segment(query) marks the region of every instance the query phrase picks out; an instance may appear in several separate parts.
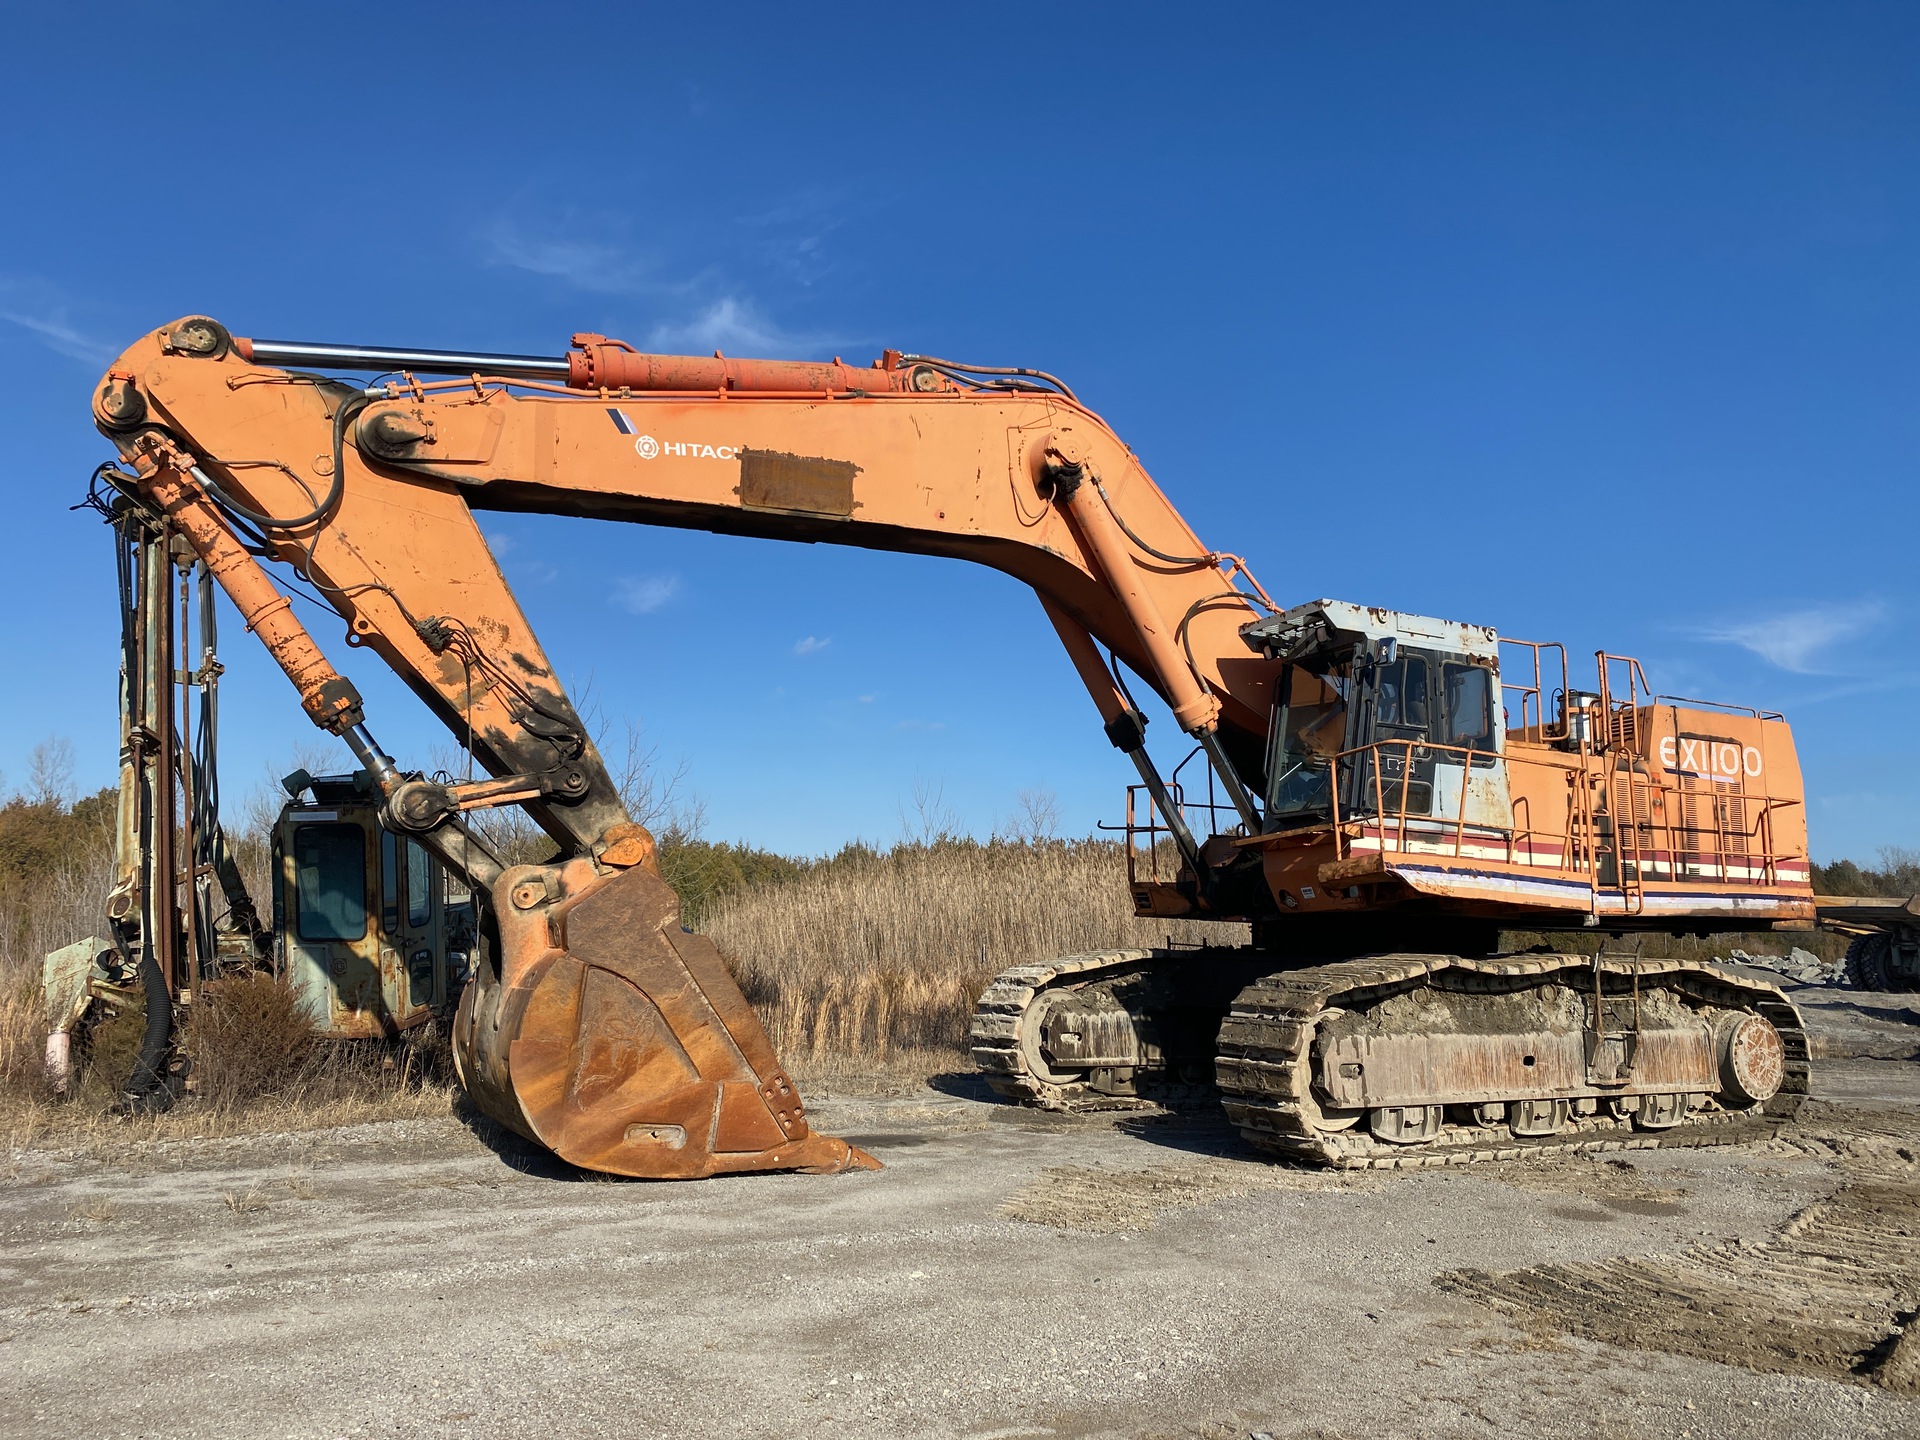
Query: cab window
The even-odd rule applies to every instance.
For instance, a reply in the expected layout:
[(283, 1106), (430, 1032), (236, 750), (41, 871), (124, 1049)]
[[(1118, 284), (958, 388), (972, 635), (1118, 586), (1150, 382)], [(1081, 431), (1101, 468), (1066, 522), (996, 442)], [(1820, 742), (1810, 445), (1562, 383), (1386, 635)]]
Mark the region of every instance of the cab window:
[(1377, 682), (1377, 723), (1386, 726), (1425, 730), (1429, 723), (1429, 671), (1427, 661), (1420, 656), (1402, 655), (1399, 659), (1380, 669)]
[(1462, 748), (1491, 752), (1495, 749), (1491, 681), (1491, 674), (1485, 667), (1459, 663), (1443, 664), (1444, 726), (1441, 743)]
[(1345, 747), (1347, 714), (1347, 676), (1339, 670), (1323, 678), (1288, 667), (1279, 681), (1269, 748), (1270, 787), (1267, 799), (1269, 812), (1276, 815), (1323, 811), (1331, 804), (1332, 763)]
[(427, 926), (431, 918), (431, 898), (432, 863), (428, 853), (417, 841), (410, 839), (406, 843), (406, 872), (407, 918), (410, 927), (417, 929)]
[(293, 843), (296, 897), (296, 927), (301, 939), (316, 941), (352, 941), (362, 939), (367, 929), (365, 833), (358, 826), (345, 824), (313, 824), (296, 827)]
[(390, 937), (399, 933), (400, 900), (401, 890), (399, 840), (393, 833), (382, 830), (380, 837), (381, 859), (381, 928)]

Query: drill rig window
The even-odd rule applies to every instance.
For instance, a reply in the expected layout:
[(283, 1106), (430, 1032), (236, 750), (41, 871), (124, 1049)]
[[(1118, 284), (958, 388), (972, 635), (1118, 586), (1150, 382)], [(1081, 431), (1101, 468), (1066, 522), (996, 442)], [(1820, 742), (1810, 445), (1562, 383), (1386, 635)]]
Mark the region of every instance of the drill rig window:
[(435, 878), (429, 853), (416, 841), (409, 838), (406, 843), (406, 871), (407, 919), (409, 927), (417, 931), (428, 925), (432, 917), (432, 883)]
[(391, 938), (400, 934), (400, 904), (401, 882), (399, 841), (393, 833), (383, 830), (380, 835), (381, 863), (381, 923), (383, 932)]
[(351, 824), (312, 824), (297, 827), (294, 838), (297, 903), (297, 929), (301, 939), (312, 941), (352, 941), (361, 939), (367, 931), (367, 915), (365, 831)]

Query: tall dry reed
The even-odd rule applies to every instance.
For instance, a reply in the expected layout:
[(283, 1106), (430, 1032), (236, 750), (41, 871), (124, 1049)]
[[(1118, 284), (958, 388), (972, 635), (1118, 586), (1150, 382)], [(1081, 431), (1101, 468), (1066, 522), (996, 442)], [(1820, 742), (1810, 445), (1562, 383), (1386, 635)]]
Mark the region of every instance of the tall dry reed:
[(721, 948), (781, 1056), (818, 1065), (943, 1066), (964, 1059), (968, 1021), (980, 992), (996, 973), (1008, 967), (1082, 951), (1182, 942), (1244, 943), (1245, 926), (1138, 920), (1132, 913), (1121, 846), (1104, 841), (1025, 843), (947, 841), (899, 847), (888, 853), (856, 852), (815, 867), (798, 878), (745, 891), (719, 903), (701, 926)]

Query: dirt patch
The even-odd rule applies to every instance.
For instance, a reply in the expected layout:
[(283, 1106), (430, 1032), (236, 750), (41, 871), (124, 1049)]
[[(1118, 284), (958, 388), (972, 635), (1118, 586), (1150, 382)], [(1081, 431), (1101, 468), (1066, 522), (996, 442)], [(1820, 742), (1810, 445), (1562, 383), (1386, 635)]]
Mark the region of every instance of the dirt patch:
[(1693, 1246), (1677, 1254), (1538, 1266), (1502, 1273), (1461, 1269), (1436, 1278), (1436, 1285), (1529, 1322), (1555, 1324), (1567, 1333), (1618, 1346), (1708, 1359), (1764, 1372), (1807, 1375), (1881, 1385), (1897, 1393), (1920, 1395), (1920, 1143), (1910, 1112), (1847, 1113), (1843, 1124), (1809, 1126), (1771, 1143), (1771, 1149), (1830, 1161), (1844, 1178), (1836, 1193), (1801, 1210), (1764, 1242)]
[(1213, 1158), (1134, 1169), (1100, 1166), (1051, 1167), (1002, 1206), (1000, 1213), (1009, 1218), (1062, 1229), (1109, 1233), (1148, 1230), (1169, 1210), (1201, 1206), (1259, 1191), (1286, 1189), (1333, 1190), (1377, 1189), (1380, 1181), (1331, 1172), (1292, 1169), (1263, 1162)]
[(1576, 1155), (1528, 1161), (1491, 1163), (1475, 1168), (1474, 1174), (1538, 1194), (1575, 1197), (1594, 1202), (1618, 1213), (1655, 1215), (1679, 1213), (1676, 1202), (1690, 1194), (1684, 1187), (1657, 1184), (1628, 1159)]

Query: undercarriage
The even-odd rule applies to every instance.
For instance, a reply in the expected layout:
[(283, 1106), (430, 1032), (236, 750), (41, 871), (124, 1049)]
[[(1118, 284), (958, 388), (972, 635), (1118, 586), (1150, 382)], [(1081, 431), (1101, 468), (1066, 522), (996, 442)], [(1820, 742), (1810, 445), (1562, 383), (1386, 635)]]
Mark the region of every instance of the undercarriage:
[(1278, 1159), (1337, 1168), (1404, 1168), (1557, 1152), (1739, 1142), (1769, 1136), (1799, 1108), (1807, 1089), (1808, 1047), (1798, 1014), (1777, 988), (1690, 960), (1530, 953), (1479, 957), (1392, 953), (1324, 963), (1288, 963), (1256, 950), (1110, 951), (1010, 969), (984, 992), (972, 1026), (972, 1054), (997, 1093), (1023, 1103), (1063, 1111), (1216, 1102), (1252, 1146)]

